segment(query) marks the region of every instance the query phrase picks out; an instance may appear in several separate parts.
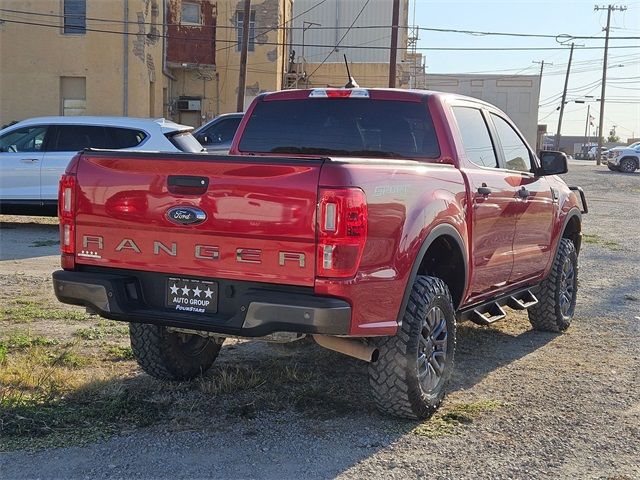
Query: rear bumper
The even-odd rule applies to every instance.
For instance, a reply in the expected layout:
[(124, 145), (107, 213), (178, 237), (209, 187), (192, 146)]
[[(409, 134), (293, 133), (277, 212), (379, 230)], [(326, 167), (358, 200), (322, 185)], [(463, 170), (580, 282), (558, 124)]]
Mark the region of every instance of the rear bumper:
[(164, 306), (158, 299), (159, 286), (166, 277), (160, 274), (126, 271), (120, 273), (109, 273), (59, 270), (53, 273), (53, 287), (58, 300), (68, 304), (85, 306), (105, 318), (119, 321), (145, 323), (249, 337), (259, 337), (278, 332), (289, 332), (310, 334), (349, 335), (351, 323), (351, 306), (343, 300), (313, 295), (312, 289), (281, 287), (257, 283), (220, 280), (221, 291), (226, 293), (219, 298), (218, 313), (212, 314), (183, 313)]

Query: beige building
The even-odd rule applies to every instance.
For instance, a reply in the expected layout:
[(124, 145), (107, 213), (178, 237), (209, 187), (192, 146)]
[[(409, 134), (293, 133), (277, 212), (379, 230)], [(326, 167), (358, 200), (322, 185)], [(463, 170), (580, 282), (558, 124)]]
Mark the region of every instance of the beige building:
[[(51, 115), (103, 115), (151, 117), (163, 116), (184, 123), (197, 126), (220, 113), (236, 111), (240, 50), (238, 45), (243, 25), (242, 0), (1, 0), (0, 31), (0, 125), (36, 116)], [(249, 25), (252, 38), (249, 47), (245, 105), (261, 92), (281, 89), (288, 58), (287, 29), (281, 28), (291, 16), (293, 0), (253, 0)]]
[[(0, 31), (0, 125), (31, 117), (45, 115), (103, 115), (158, 116), (162, 114), (162, 42), (149, 24), (162, 21), (159, 0), (100, 1), (54, 0), (2, 0)], [(88, 17), (104, 19), (109, 21), (90, 21)], [(94, 32), (90, 29), (110, 31), (115, 33)]]

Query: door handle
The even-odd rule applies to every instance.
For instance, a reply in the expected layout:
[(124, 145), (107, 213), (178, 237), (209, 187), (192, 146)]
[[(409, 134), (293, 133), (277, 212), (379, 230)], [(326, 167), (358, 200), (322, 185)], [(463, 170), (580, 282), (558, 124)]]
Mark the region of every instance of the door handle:
[(25, 158), (20, 160), (22, 163), (26, 163), (30, 164), (32, 163), (36, 163), (40, 160), (36, 158)]
[(482, 195), (485, 196), (486, 196), (492, 193), (492, 192), (491, 188), (487, 187), (487, 185), (483, 183), (482, 186), (478, 187), (477, 192)]
[(209, 181), (208, 177), (189, 176), (169, 175), (167, 183), (169, 192), (174, 194), (201, 195), (207, 192)]
[(531, 194), (524, 186), (519, 190), (518, 191), (518, 196), (523, 199), (524, 199), (528, 198)]

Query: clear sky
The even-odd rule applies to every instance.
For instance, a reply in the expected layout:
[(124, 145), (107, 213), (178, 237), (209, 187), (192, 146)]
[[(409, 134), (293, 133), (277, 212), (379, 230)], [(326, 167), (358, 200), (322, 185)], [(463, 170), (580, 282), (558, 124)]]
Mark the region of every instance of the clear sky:
[[(575, 40), (587, 47), (604, 46), (604, 28), (606, 24), (606, 11), (594, 11), (594, 2), (585, 0), (525, 1), (512, 0), (492, 1), (456, 1), (410, 0), (409, 23), (413, 23), (413, 6), (416, 1), (415, 22), (419, 27), (557, 35), (596, 36), (602, 39)], [(545, 66), (542, 82), (539, 116), (539, 123), (547, 124), (549, 133), (555, 133), (559, 113), (556, 109), (560, 104), (569, 52), (569, 47), (560, 50), (516, 51), (421, 51), (426, 55), (427, 73), (465, 73), (476, 72), (538, 74), (541, 66), (531, 62), (543, 60), (554, 65)], [(640, 39), (610, 39), (610, 47), (629, 46), (634, 48), (610, 48), (605, 110), (604, 131), (607, 135), (613, 125), (617, 125), (616, 131), (623, 141), (632, 136), (640, 137)], [(439, 47), (563, 47), (553, 38), (538, 38), (489, 36), (421, 31), (418, 46), (422, 48)], [(592, 101), (600, 97), (603, 50), (579, 49), (576, 45), (569, 85), (568, 101), (592, 95), (591, 112), (598, 122), (599, 103)], [(640, 1), (634, 0), (623, 4), (628, 10), (612, 12), (611, 36), (640, 37)], [(584, 135), (587, 104), (566, 104), (562, 132), (566, 135)]]

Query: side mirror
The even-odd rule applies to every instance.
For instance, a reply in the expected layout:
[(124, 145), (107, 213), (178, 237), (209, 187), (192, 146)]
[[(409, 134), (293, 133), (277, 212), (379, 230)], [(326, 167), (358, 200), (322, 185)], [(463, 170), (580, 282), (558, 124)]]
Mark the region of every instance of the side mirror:
[(568, 166), (567, 157), (564, 152), (556, 151), (542, 151), (540, 154), (540, 167), (536, 173), (540, 176), (556, 175), (563, 174), (568, 172)]

